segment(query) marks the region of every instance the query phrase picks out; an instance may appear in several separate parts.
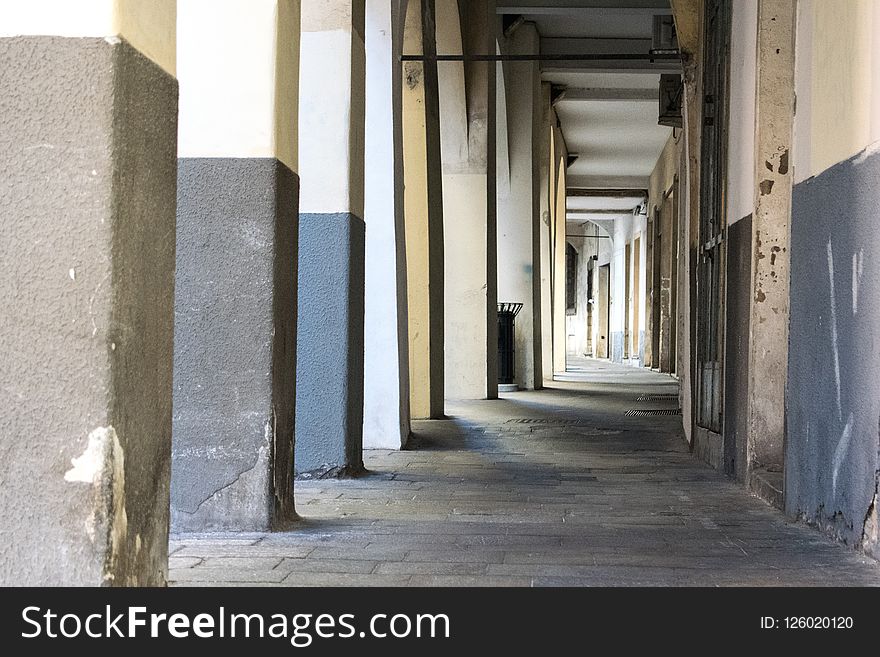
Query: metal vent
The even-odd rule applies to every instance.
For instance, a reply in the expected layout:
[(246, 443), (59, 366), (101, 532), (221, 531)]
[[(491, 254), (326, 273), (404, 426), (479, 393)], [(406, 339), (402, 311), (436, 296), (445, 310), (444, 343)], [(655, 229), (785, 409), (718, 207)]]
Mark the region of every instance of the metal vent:
[(576, 419), (564, 419), (542, 418), (515, 418), (506, 420), (506, 424), (520, 424), (553, 425), (577, 425), (581, 424), (581, 421)]
[(648, 394), (639, 396), (636, 401), (640, 402), (653, 401), (673, 401), (677, 402), (679, 398), (679, 394)]
[(676, 416), (681, 415), (681, 409), (646, 409), (640, 410), (632, 409), (625, 413), (625, 417), (640, 417), (663, 416)]

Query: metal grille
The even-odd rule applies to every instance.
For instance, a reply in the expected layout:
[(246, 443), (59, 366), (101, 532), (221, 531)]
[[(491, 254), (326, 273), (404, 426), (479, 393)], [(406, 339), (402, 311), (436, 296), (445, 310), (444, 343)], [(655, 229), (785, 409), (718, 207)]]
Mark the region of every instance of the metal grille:
[(563, 419), (541, 418), (515, 418), (506, 420), (506, 424), (526, 424), (549, 425), (580, 425), (582, 421), (574, 419)]
[(648, 394), (639, 396), (636, 401), (640, 402), (653, 401), (673, 401), (677, 402), (679, 398), (679, 394)]
[(677, 416), (681, 415), (681, 409), (644, 409), (640, 410), (632, 409), (625, 413), (625, 417), (641, 417), (664, 416)]

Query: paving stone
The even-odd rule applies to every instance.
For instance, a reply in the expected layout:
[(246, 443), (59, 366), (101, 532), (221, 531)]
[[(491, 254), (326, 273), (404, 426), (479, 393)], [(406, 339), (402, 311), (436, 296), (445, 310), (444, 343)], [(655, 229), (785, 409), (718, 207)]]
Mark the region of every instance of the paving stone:
[(320, 586), (337, 587), (382, 587), (411, 585), (411, 577), (407, 575), (388, 575), (376, 574), (364, 575), (329, 573), (307, 573), (293, 572), (283, 582), (283, 586), (291, 586), (314, 587)]
[(295, 559), (285, 560), (278, 566), (279, 570), (285, 570), (291, 572), (304, 573), (308, 572), (315, 573), (354, 574), (369, 574), (375, 570), (379, 562), (353, 559), (329, 559), (310, 558), (306, 559)]
[(682, 434), (680, 417), (624, 418), (639, 395), (677, 393), (677, 383), (665, 375), (602, 363), (602, 370), (584, 370), (574, 382), (556, 382), (549, 389), (503, 394), (500, 400), (448, 402), (446, 420), (416, 421), (412, 443), (405, 451), (367, 450), (364, 457), (369, 474), (355, 479), (295, 482), (297, 508), (303, 519), (284, 532), (260, 534), (182, 535), (171, 537), (170, 580), (175, 585), (386, 586), (765, 586), (880, 585), (880, 565), (753, 498), (740, 486), (693, 458)]
[(231, 582), (254, 583), (265, 582), (280, 583), (290, 572), (285, 570), (265, 569), (248, 569), (220, 567), (218, 568), (202, 566), (193, 568), (169, 571), (169, 581), (175, 584), (186, 584), (190, 582)]
[(380, 574), (434, 575), (486, 575), (488, 566), (484, 563), (438, 562), (386, 562), (378, 565), (376, 572)]
[(417, 587), (524, 587), (531, 586), (531, 579), (526, 577), (501, 577), (479, 576), (449, 575), (414, 575), (410, 581), (410, 585)]

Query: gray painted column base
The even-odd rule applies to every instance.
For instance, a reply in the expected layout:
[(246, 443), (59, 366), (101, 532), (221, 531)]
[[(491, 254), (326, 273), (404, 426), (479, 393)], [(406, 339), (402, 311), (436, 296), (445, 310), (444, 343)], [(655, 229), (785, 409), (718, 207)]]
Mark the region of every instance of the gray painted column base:
[(295, 517), (292, 484), (295, 393), (296, 261), (298, 184), (296, 175), (276, 159), (216, 159), (180, 159), (178, 185), (177, 282), (175, 313), (174, 416), (173, 474), (171, 493), (173, 530), (178, 531), (260, 531), (275, 528)]
[(880, 152), (867, 150), (793, 187), (792, 201), (789, 368), (786, 400), (785, 505), (788, 512), (812, 522), (849, 544), (880, 558), (880, 437), (877, 430), (880, 413), (880, 349), (880, 234), (877, 230), (877, 208), (880, 203)]
[(87, 38), (19, 37), (0, 39), (0, 266), (0, 296), (5, 302), (0, 318), (0, 509), (0, 585), (56, 586), (163, 585), (167, 577), (168, 495), (170, 467), (177, 105), (177, 82), (126, 42)]
[(299, 271), (295, 469), (298, 477), (308, 478), (355, 475), (363, 471), (362, 452), (364, 321), (364, 282), (365, 226), (361, 219), (349, 213), (335, 214), (301, 214), (299, 229)]

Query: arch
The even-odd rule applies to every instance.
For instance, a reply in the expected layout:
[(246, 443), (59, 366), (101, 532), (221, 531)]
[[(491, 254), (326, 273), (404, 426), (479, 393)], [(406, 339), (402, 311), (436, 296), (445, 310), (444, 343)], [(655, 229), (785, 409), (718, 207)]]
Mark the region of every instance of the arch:
[[(437, 62), (440, 113), (441, 157), (444, 172), (456, 172), (467, 166), (469, 154), (468, 147), (468, 124), (466, 84), (464, 62)], [(437, 53), (459, 55), (463, 54), (463, 41), (458, 0), (435, 0), (437, 35)]]

